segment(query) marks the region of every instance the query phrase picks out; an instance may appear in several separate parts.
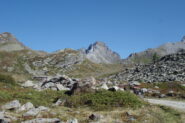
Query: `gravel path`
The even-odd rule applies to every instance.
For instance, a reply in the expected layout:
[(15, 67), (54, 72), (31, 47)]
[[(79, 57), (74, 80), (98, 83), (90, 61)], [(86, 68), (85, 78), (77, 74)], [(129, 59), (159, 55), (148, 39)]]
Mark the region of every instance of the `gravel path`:
[(185, 102), (177, 101), (164, 100), (156, 99), (144, 99), (149, 102), (149, 103), (162, 105), (167, 106), (174, 108), (179, 109), (185, 112)]

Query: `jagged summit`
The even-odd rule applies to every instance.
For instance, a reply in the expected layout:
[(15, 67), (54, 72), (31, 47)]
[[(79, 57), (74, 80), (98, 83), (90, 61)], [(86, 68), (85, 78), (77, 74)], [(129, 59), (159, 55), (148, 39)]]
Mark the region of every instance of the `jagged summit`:
[(118, 63), (121, 59), (119, 55), (119, 54), (116, 53), (109, 49), (104, 42), (96, 41), (98, 42), (94, 42), (96, 43), (90, 45), (89, 48), (85, 51), (86, 53), (86, 57), (91, 61), (97, 63), (105, 63), (109, 64)]
[(15, 38), (12, 34), (8, 32), (3, 32), (5, 33), (0, 34), (0, 51), (17, 51), (27, 49), (29, 49), (25, 46)]

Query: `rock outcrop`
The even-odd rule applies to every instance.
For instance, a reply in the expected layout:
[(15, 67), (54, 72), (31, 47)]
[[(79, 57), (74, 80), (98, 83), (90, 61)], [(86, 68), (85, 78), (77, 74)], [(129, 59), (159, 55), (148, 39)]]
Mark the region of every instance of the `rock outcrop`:
[(95, 43), (90, 45), (88, 49), (86, 51), (86, 55), (87, 59), (88, 59), (93, 62), (96, 63), (105, 63), (109, 64), (118, 63), (122, 60), (121, 59), (119, 55), (119, 54), (116, 53), (112, 51), (107, 47), (105, 43), (101, 42), (95, 42)]
[(17, 51), (27, 49), (29, 49), (25, 46), (14, 37), (11, 33), (5, 32), (1, 34), (0, 35), (0, 51)]
[(147, 65), (139, 65), (134, 68), (124, 70), (124, 71), (112, 76), (109, 78), (121, 81), (129, 81), (127, 82), (133, 81), (152, 82), (168, 82), (173, 81), (171, 82), (177, 81), (181, 82), (182, 80), (184, 83), (185, 79), (185, 51), (183, 50), (175, 54), (173, 54), (167, 55), (163, 57), (158, 61), (155, 63)]

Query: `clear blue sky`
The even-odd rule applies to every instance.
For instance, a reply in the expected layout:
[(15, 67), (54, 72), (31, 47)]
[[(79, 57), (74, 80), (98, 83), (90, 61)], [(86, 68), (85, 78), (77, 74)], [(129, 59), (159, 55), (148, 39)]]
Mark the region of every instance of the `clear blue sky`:
[(0, 0), (0, 33), (5, 32), (11, 32), (22, 42), (29, 47), (38, 50), (42, 50), (50, 52), (60, 49), (69, 48), (77, 49), (81, 48), (85, 48), (90, 44), (96, 41), (103, 41), (112, 49), (120, 54), (123, 58), (127, 57), (130, 53), (142, 51), (148, 48), (156, 47), (166, 42), (172, 42), (181, 40), (182, 36), (185, 35), (185, 0)]

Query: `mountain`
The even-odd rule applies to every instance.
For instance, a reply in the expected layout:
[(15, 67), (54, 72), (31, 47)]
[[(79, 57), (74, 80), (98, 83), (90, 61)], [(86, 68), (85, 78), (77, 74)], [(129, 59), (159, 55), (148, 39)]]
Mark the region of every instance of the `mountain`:
[(105, 44), (101, 42), (97, 42), (91, 45), (90, 45), (88, 49), (80, 50), (75, 50), (67, 48), (63, 50), (61, 50), (51, 53), (42, 52), (33, 50), (25, 46), (20, 42), (10, 33), (5, 33), (0, 34), (0, 71), (2, 73), (13, 75), (13, 77), (20, 81), (30, 79), (34, 77), (45, 76), (60, 74), (65, 74), (71, 77), (77, 77), (81, 78), (91, 76), (97, 77), (102, 76), (105, 74), (109, 74), (120, 71), (120, 64), (116, 64), (120, 59), (119, 55), (111, 51)]
[(0, 51), (8, 51), (8, 52), (12, 51), (16, 51), (28, 49), (26, 46), (25, 46), (14, 37), (11, 33), (5, 32), (1, 34), (0, 35)]
[(88, 49), (85, 51), (86, 55), (86, 58), (95, 63), (103, 63), (112, 64), (119, 63), (121, 60), (120, 56), (118, 56), (120, 55), (116, 53), (109, 49), (107, 45), (106, 47), (106, 44), (102, 42), (95, 42), (95, 43), (90, 45)]
[(184, 36), (181, 41), (173, 43), (167, 43), (162, 45), (157, 48), (148, 49), (142, 52), (136, 53), (131, 54), (128, 58), (123, 61), (125, 63), (141, 63), (139, 64), (151, 63), (153, 59), (154, 55), (157, 55), (159, 58), (164, 56), (167, 55), (171, 54), (176, 53), (180, 50), (183, 49), (185, 49), (185, 36)]

